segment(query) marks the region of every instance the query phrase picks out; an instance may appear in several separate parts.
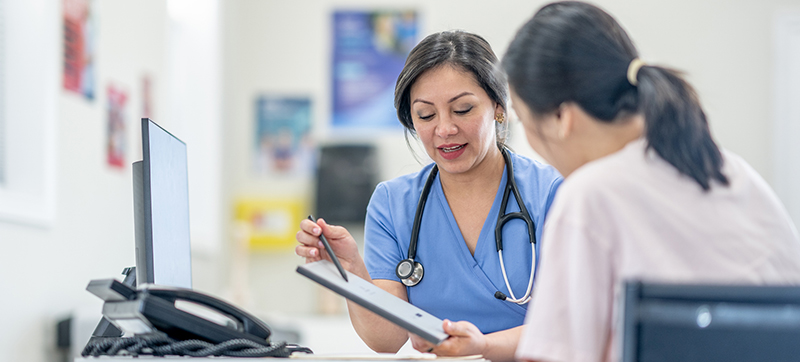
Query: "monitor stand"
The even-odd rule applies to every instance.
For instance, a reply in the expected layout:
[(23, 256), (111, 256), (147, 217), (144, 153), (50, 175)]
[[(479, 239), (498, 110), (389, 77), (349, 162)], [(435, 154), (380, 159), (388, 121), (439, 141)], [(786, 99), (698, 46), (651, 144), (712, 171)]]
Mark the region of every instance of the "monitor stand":
[[(115, 337), (120, 337), (124, 334), (106, 318), (102, 317), (101, 321), (99, 322), (92, 335), (90, 341), (96, 338)], [(127, 267), (123, 269), (122, 273), (125, 277), (122, 283), (135, 289), (136, 287), (136, 267)]]

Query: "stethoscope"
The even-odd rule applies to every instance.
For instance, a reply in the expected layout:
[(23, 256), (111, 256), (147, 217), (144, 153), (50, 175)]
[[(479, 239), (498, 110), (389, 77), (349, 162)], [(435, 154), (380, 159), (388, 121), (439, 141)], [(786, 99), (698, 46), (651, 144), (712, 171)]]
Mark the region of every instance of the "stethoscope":
[[(507, 151), (504, 147), (501, 152), (506, 164), (507, 180), (495, 230), (496, 246), (502, 272), (506, 286), (510, 294), (510, 298), (500, 291), (495, 292), (495, 298), (519, 304), (524, 304), (530, 301), (536, 264), (535, 235), (535, 226), (522, 200), (514, 179), (513, 166)], [(502, 228), (509, 220), (520, 219), (526, 222), (532, 254), (531, 272), (526, 292), (521, 298), (517, 299), (509, 283), (502, 255)], [(438, 172), (438, 167), (434, 165), (423, 188), (416, 210), (408, 252), (408, 258), (399, 262), (396, 268), (396, 274), (406, 286), (411, 287), (416, 285), (423, 279), (424, 269), (421, 263), (415, 261), (420, 225), (424, 208), (432, 185)], [(509, 197), (512, 192), (520, 209), (520, 212), (505, 213)]]

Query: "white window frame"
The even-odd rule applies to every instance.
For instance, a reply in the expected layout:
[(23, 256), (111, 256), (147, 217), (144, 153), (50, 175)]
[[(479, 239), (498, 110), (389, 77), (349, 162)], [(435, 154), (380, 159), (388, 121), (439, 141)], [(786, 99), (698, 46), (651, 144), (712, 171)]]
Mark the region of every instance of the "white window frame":
[(52, 1), (44, 0), (8, 1), (0, 0), (0, 24), (2, 31), (0, 42), (0, 100), (2, 123), (4, 180), (0, 187), (0, 222), (10, 222), (50, 228), (54, 222), (56, 210), (56, 111), (59, 80), (60, 49), (58, 40), (60, 20), (58, 16), (59, 7), (52, 5)]

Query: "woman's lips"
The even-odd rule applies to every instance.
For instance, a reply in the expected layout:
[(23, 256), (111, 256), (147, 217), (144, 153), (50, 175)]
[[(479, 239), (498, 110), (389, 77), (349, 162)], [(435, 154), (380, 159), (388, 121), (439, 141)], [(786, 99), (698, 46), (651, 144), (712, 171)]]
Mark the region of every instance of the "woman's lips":
[(449, 145), (444, 145), (437, 148), (439, 152), (441, 157), (447, 160), (451, 160), (456, 158), (460, 156), (464, 151), (467, 144), (447, 144)]

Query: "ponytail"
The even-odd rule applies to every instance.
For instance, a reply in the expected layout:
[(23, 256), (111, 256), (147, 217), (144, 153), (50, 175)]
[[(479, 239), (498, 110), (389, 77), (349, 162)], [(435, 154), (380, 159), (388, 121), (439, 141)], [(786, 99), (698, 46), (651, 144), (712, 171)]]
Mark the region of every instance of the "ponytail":
[(512, 89), (533, 112), (541, 115), (555, 112), (563, 102), (574, 102), (597, 120), (610, 123), (637, 113), (643, 113), (645, 120), (645, 134), (649, 147), (684, 174), (692, 178), (705, 190), (709, 190), (712, 179), (728, 186), (728, 179), (721, 171), (723, 160), (720, 152), (711, 137), (706, 118), (693, 88), (674, 70), (645, 65), (638, 59), (638, 52), (625, 31), (613, 17), (595, 5), (574, 1), (562, 1), (543, 6), (517, 33), (509, 46), (502, 63)]
[(711, 137), (705, 114), (701, 107), (695, 90), (674, 70), (651, 66), (643, 66), (638, 73), (638, 89), (640, 109), (644, 115), (646, 126), (645, 133), (649, 148), (655, 150), (657, 154), (675, 167), (682, 173), (692, 178), (705, 190), (709, 190), (711, 180), (716, 180), (725, 185), (729, 184), (727, 177), (721, 171), (723, 162), (721, 153)]

